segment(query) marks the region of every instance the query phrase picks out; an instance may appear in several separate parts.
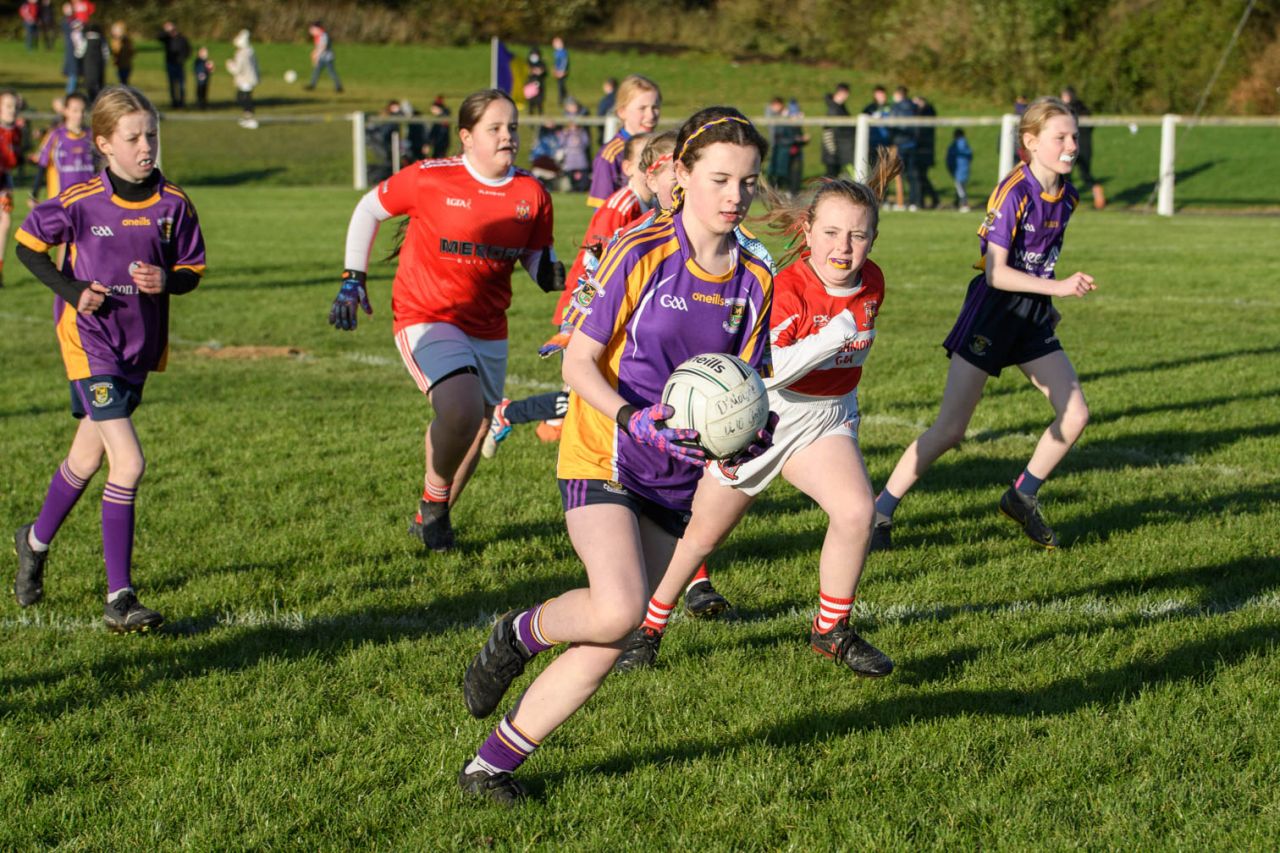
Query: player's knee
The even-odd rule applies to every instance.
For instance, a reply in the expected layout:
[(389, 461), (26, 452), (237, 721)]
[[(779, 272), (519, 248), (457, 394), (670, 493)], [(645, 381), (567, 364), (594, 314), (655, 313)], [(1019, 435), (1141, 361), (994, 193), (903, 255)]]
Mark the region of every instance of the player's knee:
[(89, 481), (101, 467), (102, 457), (101, 451), (95, 454), (85, 453), (77, 453), (73, 451), (67, 455), (66, 462), (72, 474), (82, 480)]
[(619, 597), (603, 604), (596, 612), (595, 619), (599, 642), (609, 643), (621, 640), (631, 633), (644, 619), (647, 602), (640, 599), (633, 600), (629, 597)]
[(874, 502), (869, 500), (854, 500), (846, 501), (828, 511), (829, 526), (838, 530), (851, 533), (860, 531), (869, 532), (874, 520)]
[(1062, 416), (1062, 427), (1065, 437), (1072, 441), (1078, 439), (1088, 425), (1090, 414), (1087, 404), (1082, 400), (1075, 404), (1069, 404)]
[(951, 449), (961, 443), (965, 434), (965, 424), (951, 421), (944, 421), (940, 420), (933, 425), (929, 431), (936, 445), (943, 450)]
[(146, 465), (145, 458), (140, 454), (124, 459), (119, 459), (111, 461), (109, 477), (112, 482), (122, 486), (135, 487), (140, 483), (145, 473)]

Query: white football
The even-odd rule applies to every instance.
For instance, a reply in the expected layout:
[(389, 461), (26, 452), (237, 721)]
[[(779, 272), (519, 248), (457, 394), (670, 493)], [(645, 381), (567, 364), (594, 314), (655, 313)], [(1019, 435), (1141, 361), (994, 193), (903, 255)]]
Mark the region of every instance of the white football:
[(291, 69), (285, 71), (283, 76), (286, 83), (291, 84), (296, 82), (298, 78), (297, 72)]
[(745, 448), (767, 424), (769, 410), (767, 393), (762, 379), (750, 365), (735, 356), (718, 353), (707, 353), (687, 360), (676, 367), (664, 387), (662, 402), (676, 411), (665, 423), (668, 427), (698, 430), (700, 445), (711, 458), (724, 459)]

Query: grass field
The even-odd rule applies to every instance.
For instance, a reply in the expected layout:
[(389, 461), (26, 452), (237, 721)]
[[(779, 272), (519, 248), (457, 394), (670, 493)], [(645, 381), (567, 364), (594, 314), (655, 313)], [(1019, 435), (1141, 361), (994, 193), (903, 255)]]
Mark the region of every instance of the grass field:
[[(1092, 272), (1101, 286), (1092, 299), (1064, 304), (1061, 334), (1083, 377), (1094, 417), (1085, 437), (1041, 494), (1066, 547), (1037, 552), (994, 509), (1049, 417), (1046, 404), (1015, 374), (993, 382), (963, 447), (943, 459), (899, 510), (895, 551), (872, 556), (856, 613), (869, 639), (895, 657), (899, 670), (882, 682), (858, 681), (808, 652), (803, 638), (815, 606), (822, 514), (782, 482), (767, 494), (713, 562), (718, 584), (738, 607), (732, 620), (673, 623), (659, 670), (612, 679), (521, 771), (537, 798), (514, 813), (461, 800), (453, 777), (491, 728), (462, 709), (460, 675), (497, 614), (579, 585), (583, 575), (565, 535), (553, 476), (554, 450), (519, 430), (480, 471), (455, 515), (462, 546), (451, 555), (425, 557), (403, 531), (420, 483), (421, 428), (430, 414), (397, 359), (390, 335), (389, 266), (374, 268), (374, 317), (347, 335), (325, 325), (353, 192), (340, 189), (191, 187), (209, 239), (210, 275), (197, 293), (175, 300), (171, 369), (152, 379), (136, 420), (150, 463), (140, 497), (136, 577), (144, 600), (170, 618), (159, 636), (115, 638), (101, 628), (100, 475), (54, 545), (43, 604), (0, 611), (0, 848), (360, 849), (516, 848), (899, 849), (1271, 849), (1280, 835), (1276, 723), (1280, 708), (1280, 423), (1276, 219), (1081, 213), (1072, 224), (1062, 269)], [(863, 385), (863, 447), (876, 484), (936, 411), (946, 367), (938, 345), (956, 314), (976, 246), (977, 214), (886, 214), (874, 256), (887, 272), (888, 296)], [(33, 516), (73, 430), (43, 289), (12, 264), (1, 295), (0, 516), (8, 532)], [(552, 302), (522, 276), (516, 281), (509, 394), (553, 388), (557, 368), (535, 356)], [(587, 222), (580, 196), (557, 199), (559, 243), (572, 246)], [(214, 358), (236, 347), (295, 348), (279, 358)]]
[[(286, 68), (308, 74), (305, 44), (268, 44), (257, 47), (264, 81), (256, 92), (262, 116), (324, 115), (330, 120), (317, 124), (267, 124), (252, 133), (236, 127), (232, 85), (221, 65), (233, 52), (228, 44), (213, 44), (209, 47), (218, 67), (211, 90), (218, 121), (191, 121), (180, 115), (163, 123), (165, 171), (186, 184), (242, 185), (350, 186), (352, 172), (350, 123), (343, 117), (355, 109), (376, 112), (391, 98), (408, 98), (422, 110), (440, 92), (454, 109), (467, 93), (488, 85), (488, 46), (453, 48), (341, 45), (338, 61), (347, 92), (336, 96), (327, 77), (313, 94), (282, 82)], [(650, 75), (664, 86), (664, 117), (678, 121), (707, 102), (704, 93), (715, 92), (714, 101), (738, 105), (749, 115), (759, 115), (770, 96), (797, 97), (809, 116), (823, 115), (823, 95), (842, 79), (852, 86), (851, 110), (859, 110), (877, 81), (892, 85), (895, 77), (789, 63), (737, 63), (712, 55), (574, 51), (571, 91), (594, 108), (601, 79), (633, 71)], [(1197, 128), (1178, 131), (1176, 203), (1183, 210), (1280, 210), (1280, 182), (1259, 179), (1280, 170), (1280, 128)], [(1124, 127), (1096, 129), (1094, 169), (1116, 208), (1146, 208), (1154, 205), (1153, 190), (1158, 176), (1160, 129), (1146, 126), (1133, 135)], [(27, 53), (18, 41), (0, 41), (0, 85), (15, 85), (38, 109), (47, 110), (49, 99), (63, 91), (59, 54)], [(968, 131), (975, 153), (970, 193), (977, 199), (985, 198), (997, 179), (998, 129), (975, 127)], [(942, 115), (996, 115), (1009, 109), (1008, 103), (955, 94), (944, 86), (926, 92)], [(158, 43), (141, 41), (134, 82), (166, 107), (167, 85)], [(943, 127), (937, 135), (937, 164), (930, 174), (948, 202), (954, 197), (943, 159), (951, 132)], [(817, 141), (806, 148), (806, 171), (811, 175), (823, 172)], [(526, 117), (526, 137), (535, 125)]]

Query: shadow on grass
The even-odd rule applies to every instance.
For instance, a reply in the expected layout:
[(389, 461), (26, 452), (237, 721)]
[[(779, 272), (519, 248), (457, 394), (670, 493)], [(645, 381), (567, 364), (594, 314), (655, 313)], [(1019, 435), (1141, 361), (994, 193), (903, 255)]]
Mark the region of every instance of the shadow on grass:
[(235, 172), (207, 174), (196, 171), (192, 172), (184, 177), (184, 183), (209, 187), (227, 187), (253, 183), (261, 181), (286, 171), (285, 167), (267, 167), (259, 169), (252, 169)]
[[(640, 768), (719, 757), (744, 744), (767, 743), (773, 747), (805, 747), (861, 731), (914, 727), (922, 723), (959, 718), (1030, 717), (1063, 716), (1089, 707), (1115, 707), (1145, 692), (1168, 685), (1204, 685), (1210, 683), (1218, 670), (1231, 667), (1253, 657), (1275, 653), (1278, 626), (1262, 624), (1182, 646), (1163, 655), (1060, 679), (1044, 687), (1028, 690), (987, 690), (955, 689), (927, 695), (911, 694), (861, 701), (836, 714), (827, 710), (777, 714), (733, 738), (722, 737), (692, 741), (673, 748), (640, 749), (567, 773), (551, 773), (534, 776), (532, 788), (555, 787), (567, 776), (585, 772), (624, 775)], [(941, 672), (955, 665), (939, 655), (929, 665)], [(910, 673), (914, 662), (907, 661), (903, 668)]]
[[(263, 661), (315, 659), (329, 663), (352, 650), (369, 644), (386, 645), (475, 627), (508, 608), (543, 600), (581, 582), (581, 575), (567, 572), (557, 576), (507, 581), (501, 590), (477, 589), (423, 601), (421, 605), (365, 608), (354, 612), (318, 617), (294, 617), (287, 613), (229, 614), (224, 608), (174, 620), (154, 636), (111, 637), (103, 633), (101, 642), (115, 644), (90, 664), (71, 662), (0, 679), (0, 717), (18, 712), (52, 718), (186, 679), (249, 670)], [(13, 694), (37, 688), (42, 698), (32, 702)]]
[[(1110, 200), (1113, 204), (1133, 206), (1153, 203), (1155, 191), (1157, 185), (1157, 181), (1149, 181), (1134, 185), (1112, 193)], [(1185, 168), (1176, 170), (1174, 179), (1176, 184), (1209, 170), (1218, 164), (1219, 160), (1208, 160)]]

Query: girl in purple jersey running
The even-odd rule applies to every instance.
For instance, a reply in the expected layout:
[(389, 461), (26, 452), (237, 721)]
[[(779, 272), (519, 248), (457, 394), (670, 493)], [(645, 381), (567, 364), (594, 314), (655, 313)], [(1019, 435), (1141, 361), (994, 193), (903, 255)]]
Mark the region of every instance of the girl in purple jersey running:
[[(194, 208), (181, 189), (165, 181), (156, 166), (157, 113), (139, 91), (118, 85), (103, 90), (94, 106), (91, 129), (94, 145), (108, 163), (104, 172), (35, 207), (17, 233), (19, 259), (55, 294), (54, 309), (57, 336), (70, 386), (72, 414), (80, 421), (67, 456), (55, 472), (37, 518), (14, 534), (18, 565), (14, 589), (19, 606), (32, 606), (43, 597), (43, 577), (50, 543), (107, 455), (109, 471), (102, 502), (102, 537), (107, 578), (106, 625), (116, 633), (144, 631), (159, 627), (164, 617), (139, 603), (131, 579), (136, 494), (146, 461), (131, 419), (149, 373), (165, 369), (170, 294), (186, 294), (197, 287), (205, 266), (204, 242)], [(74, 246), (67, 263), (59, 270), (48, 256), (51, 246), (63, 243)]]
[[(592, 294), (578, 301), (585, 316), (565, 351), (563, 375), (573, 392), (562, 435), (558, 471), (569, 536), (586, 569), (589, 584), (533, 607), (503, 615), (465, 672), (463, 693), (468, 712), (479, 719), (491, 715), (532, 656), (561, 644), (566, 647), (535, 680), (459, 774), (462, 790), (509, 805), (526, 795), (512, 774), (546, 737), (576, 712), (598, 689), (620, 653), (623, 640), (643, 619), (650, 588), (658, 582), (688, 521), (693, 492), (703, 471), (704, 451), (688, 445), (697, 433), (664, 426), (673, 410), (656, 402), (672, 369), (686, 358), (708, 352), (731, 352), (767, 374), (772, 275), (767, 264), (739, 245), (734, 231), (750, 209), (767, 143), (737, 109), (718, 107), (700, 111), (682, 126), (675, 150), (680, 190), (673, 213), (658, 217), (650, 227), (631, 230), (605, 252)], [(773, 440), (767, 427), (745, 453), (758, 456)]]
[(1053, 276), (1068, 220), (1079, 200), (1076, 190), (1067, 180), (1079, 149), (1077, 124), (1068, 106), (1057, 99), (1047, 98), (1035, 102), (1022, 116), (1018, 134), (1030, 157), (1002, 180), (989, 199), (987, 216), (978, 231), (982, 255), (960, 314), (944, 345), (951, 360), (938, 419), (907, 448), (877, 499), (872, 551), (890, 548), (892, 516), (900, 500), (938, 457), (961, 441), (989, 376), (998, 376), (1004, 367), (1016, 365), (1049, 400), (1056, 417), (1041, 437), (1026, 468), (999, 500), (999, 511), (1020, 525), (1032, 542), (1051, 550), (1059, 541), (1039, 511), (1037, 491), (1081, 435), (1090, 417), (1078, 377), (1055, 332), (1060, 316), (1052, 304), (1051, 297), (1082, 297), (1096, 288), (1093, 277), (1079, 271), (1059, 281)]

